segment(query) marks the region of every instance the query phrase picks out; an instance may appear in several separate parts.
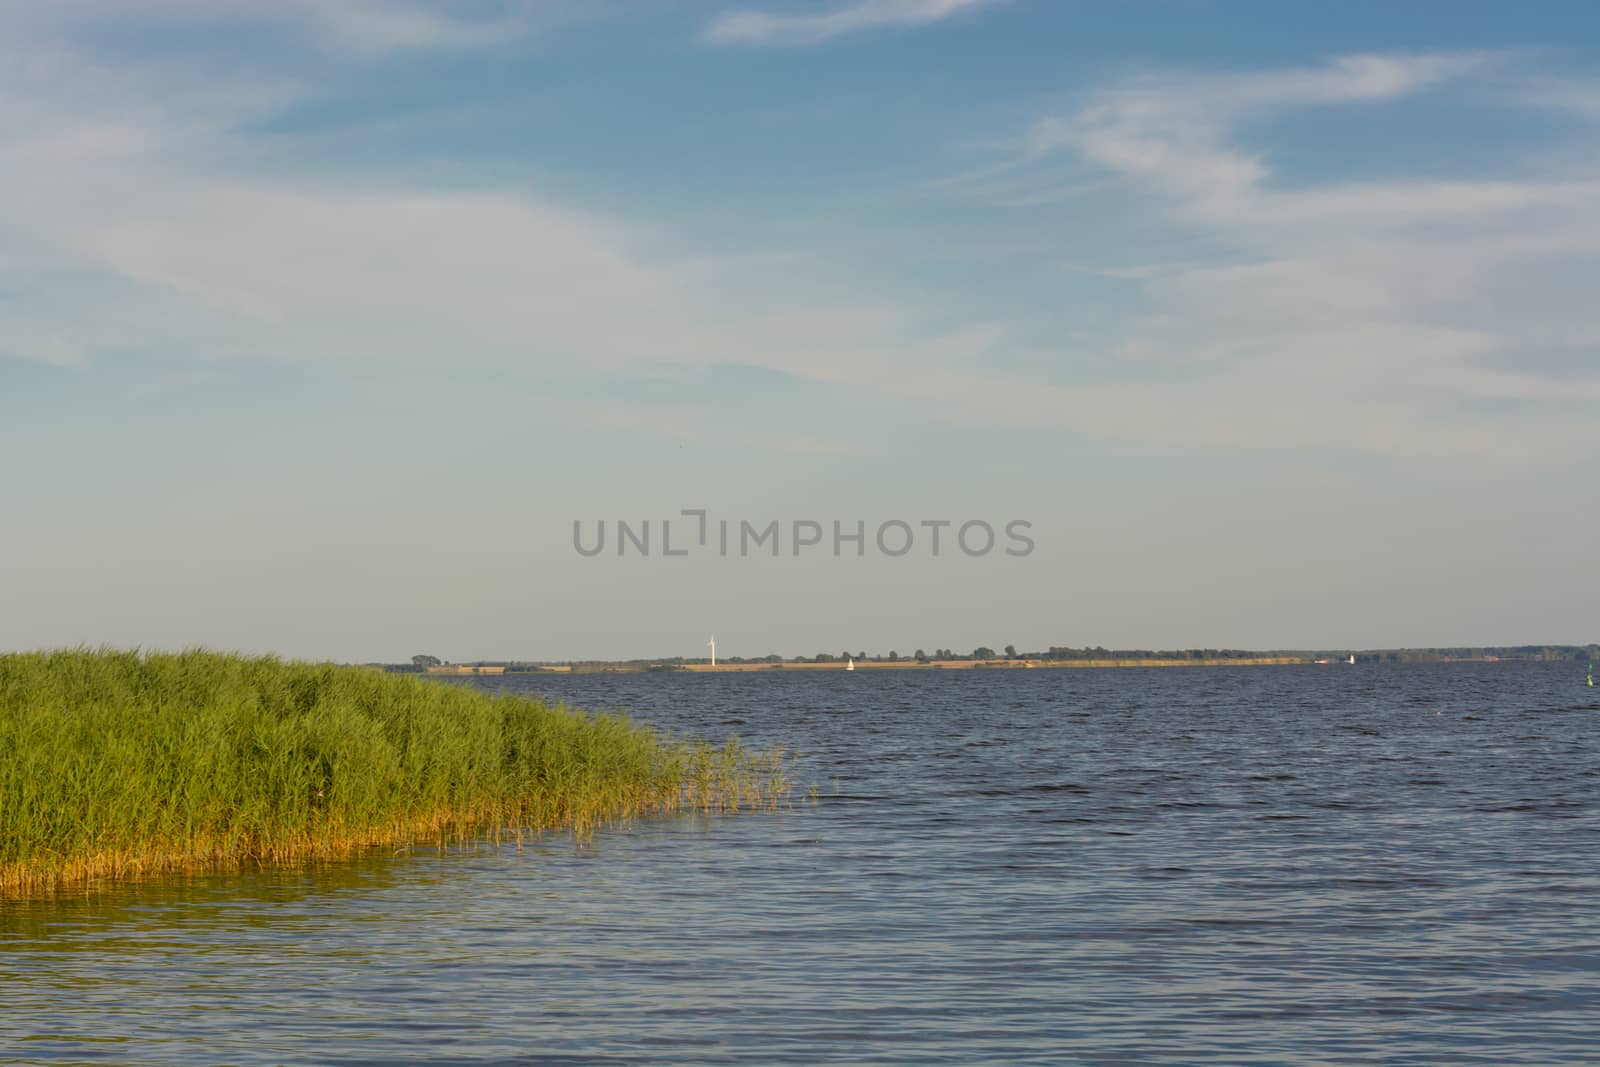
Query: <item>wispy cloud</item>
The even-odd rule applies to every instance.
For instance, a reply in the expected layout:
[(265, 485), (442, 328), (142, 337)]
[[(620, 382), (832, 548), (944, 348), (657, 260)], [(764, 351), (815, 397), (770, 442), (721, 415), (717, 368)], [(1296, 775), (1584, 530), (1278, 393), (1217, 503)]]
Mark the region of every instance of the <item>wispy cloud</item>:
[(725, 12), (714, 19), (705, 29), (704, 38), (712, 43), (766, 46), (804, 46), (817, 44), (843, 35), (872, 30), (922, 26), (995, 4), (999, 0), (855, 0), (806, 14), (780, 13), (742, 9)]
[(1240, 198), (1255, 193), (1269, 173), (1261, 155), (1240, 149), (1232, 142), (1237, 125), (1264, 115), (1320, 105), (1391, 100), (1432, 88), (1485, 67), (1493, 57), (1478, 53), (1463, 54), (1342, 57), (1319, 67), (1248, 74), (1149, 76), (1097, 92), (1074, 114), (1044, 118), (1033, 127), (1026, 141), (1026, 156), (1035, 158), (1063, 150), (1076, 151), (1083, 159), (1185, 201), (1191, 208), (1225, 212)]
[[(562, 369), (571, 373), (628, 375), (655, 366), (688, 369), (724, 364), (769, 368), (813, 381), (864, 384), (891, 379), (916, 366), (929, 333), (893, 303), (820, 281), (828, 272), (812, 260), (778, 254), (707, 256), (644, 219), (592, 212), (529, 188), (476, 183), (458, 189), (408, 181), (406, 174), (263, 167), (247, 128), (295, 92), (242, 71), (195, 93), (196, 72), (148, 65), (121, 66), (61, 47), (17, 50), (26, 61), (0, 64), (0, 164), (9, 192), (0, 209), (0, 288), (15, 298), (0, 303), (0, 353), (42, 362), (87, 366), (140, 351), (189, 354), (193, 358), (386, 363), (426, 372), (464, 366)], [(775, 426), (769, 435), (746, 438), (784, 451), (817, 447)]]
[(373, 54), (427, 50), (473, 49), (515, 42), (543, 26), (575, 16), (572, 7), (545, 0), (475, 0), (447, 5), (410, 0), (346, 0), (331, 4), (315, 0), (245, 0), (221, 5), (199, 0), (141, 0), (137, 3), (91, 0), (63, 5), (22, 0), (0, 18), (0, 24), (30, 35), (66, 31), (85, 26), (114, 27), (120, 25), (186, 27), (279, 26), (297, 31), (314, 44), (338, 51)]
[[(1082, 221), (1106, 199), (1113, 209), (1095, 225), (1159, 228), (1160, 244), (1102, 264), (1091, 241), (1060, 250), (1062, 297), (1083, 303), (1082, 286), (1123, 286), (1136, 297), (1102, 331), (1042, 342), (1026, 308), (999, 322), (831, 279), (828, 251), (798, 258), (782, 247), (711, 257), (647, 220), (590, 211), (526, 184), (410, 182), (403, 166), (380, 173), (263, 166), (247, 129), (302, 90), (291, 81), (123, 66), (19, 33), (0, 45), (0, 172), (8, 175), (0, 222), (0, 352), (44, 362), (91, 365), (137, 347), (215, 358), (369, 361), (425, 369), (496, 365), (604, 376), (725, 365), (770, 369), (931, 420), (1038, 426), (1141, 444), (1340, 447), (1418, 453), (1535, 454), (1600, 441), (1586, 403), (1599, 376), (1600, 314), (1584, 284), (1600, 263), (1600, 174), (1509, 159), (1502, 177), (1360, 173), (1359, 144), (1342, 177), (1284, 178), (1259, 120), (1314, 118), (1317, 109), (1377, 105), (1468, 85), (1506, 60), (1485, 54), (1355, 56), (1297, 69), (1221, 74), (1157, 73), (1095, 87), (1065, 112), (1040, 118), (1014, 153), (942, 185), (939, 194), (1003, 201), (1029, 219)], [(981, 5), (949, 3), (869, 3), (734, 25), (728, 42), (799, 43), (857, 29), (934, 21)], [(473, 26), (403, 21), (348, 29), (379, 49), (491, 40)], [(780, 427), (741, 440), (774, 448), (815, 448)], [(343, 41), (327, 18), (364, 18), (361, 4), (338, 15), (298, 13)], [(1033, 182), (1066, 170), (1072, 182), (1060, 198)], [(969, 262), (978, 254), (968, 239), (944, 242)], [(490, 22), (520, 7), (471, 8)], [(1040, 227), (1026, 236), (1036, 245), (1064, 227)], [(1561, 99), (1586, 99), (1584, 87), (1567, 85)], [(662, 436), (683, 420), (655, 420)]]
[(1521, 101), (1536, 107), (1559, 110), (1584, 119), (1600, 120), (1600, 81), (1564, 78), (1542, 78), (1525, 87), (1518, 96)]
[[(1144, 312), (1127, 320), (1104, 358), (1150, 369), (1149, 380), (1053, 389), (949, 378), (940, 389), (962, 397), (969, 414), (1010, 404), (1043, 423), (1100, 435), (1233, 444), (1343, 445), (1389, 451), (1535, 455), (1553, 442), (1594, 444), (1597, 434), (1581, 407), (1600, 390), (1600, 364), (1574, 383), (1572, 347), (1600, 340), (1600, 311), (1569, 282), (1600, 261), (1600, 172), (1538, 170), (1533, 161), (1507, 160), (1508, 177), (1457, 179), (1442, 175), (1281, 179), (1270, 148), (1246, 147), (1245, 131), (1259, 120), (1293, 116), (1311, 123), (1310, 109), (1394, 101), (1468, 82), (1505, 62), (1505, 57), (1475, 53), (1344, 57), (1316, 67), (1226, 75), (1151, 74), (1092, 91), (1078, 109), (1036, 122), (1017, 157), (1037, 169), (1057, 159), (1095, 168), (1172, 229), (1214, 250), (1215, 257), (1151, 271), (1098, 268), (1137, 287)], [(1516, 402), (1507, 415), (1484, 416), (1483, 402)], [(1552, 107), (1588, 98), (1568, 85)], [(1541, 361), (1562, 368), (1561, 380), (1544, 375)], [(1345, 168), (1360, 171), (1359, 144)]]
[(299, 17), (318, 27), (340, 43), (362, 50), (381, 51), (450, 48), (476, 48), (517, 39), (533, 25), (535, 10), (523, 4), (482, 14), (459, 8), (445, 8), (383, 2), (329, 3), (312, 2), (289, 5)]

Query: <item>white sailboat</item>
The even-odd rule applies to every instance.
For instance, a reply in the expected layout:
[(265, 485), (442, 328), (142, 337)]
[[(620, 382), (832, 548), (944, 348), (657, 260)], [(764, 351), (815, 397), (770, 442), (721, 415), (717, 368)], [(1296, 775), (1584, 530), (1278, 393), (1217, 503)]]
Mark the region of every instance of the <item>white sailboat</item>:
[(1355, 657), (1352, 653), (1349, 657), (1348, 662), (1350, 665), (1354, 665), (1356, 661)]
[(856, 669), (854, 664), (853, 657), (847, 657), (847, 665), (845, 670), (849, 671), (853, 671)]

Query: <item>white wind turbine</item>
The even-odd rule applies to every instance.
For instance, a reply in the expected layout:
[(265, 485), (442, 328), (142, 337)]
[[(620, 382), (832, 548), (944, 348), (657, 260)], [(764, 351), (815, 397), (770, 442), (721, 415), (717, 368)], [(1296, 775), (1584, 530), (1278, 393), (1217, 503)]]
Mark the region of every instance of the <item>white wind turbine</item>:
[(715, 668), (716, 662), (716, 645), (714, 633), (713, 633), (707, 643), (710, 649), (711, 666)]

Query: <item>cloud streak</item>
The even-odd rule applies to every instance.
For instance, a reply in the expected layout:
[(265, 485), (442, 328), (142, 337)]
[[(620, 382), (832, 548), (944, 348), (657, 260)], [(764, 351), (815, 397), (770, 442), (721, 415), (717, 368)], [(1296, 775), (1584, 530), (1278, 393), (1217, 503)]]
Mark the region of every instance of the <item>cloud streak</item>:
[(1435, 88), (1486, 67), (1493, 57), (1478, 53), (1461, 55), (1345, 56), (1315, 68), (1213, 76), (1151, 76), (1096, 92), (1075, 114), (1039, 120), (1025, 142), (1026, 156), (1037, 158), (1067, 149), (1107, 170), (1183, 201), (1189, 209), (1226, 215), (1240, 200), (1257, 193), (1270, 172), (1261, 154), (1244, 151), (1233, 143), (1238, 125), (1269, 115), (1308, 107), (1390, 101)]
[[(145, 352), (194, 358), (382, 364), (419, 370), (498, 367), (620, 377), (662, 366), (688, 370), (721, 364), (761, 367), (817, 381), (868, 385), (916, 366), (925, 332), (890, 302), (827, 285), (819, 263), (789, 256), (701, 255), (647, 221), (587, 211), (525, 187), (417, 185), (402, 173), (284, 173), (261, 168), (246, 128), (296, 94), (241, 74), (193, 94), (193, 72), (160, 68), (118, 69), (62, 48), (0, 67), (0, 166), (11, 194), (0, 206), (0, 242), (17, 264), (0, 260), (0, 276), (17, 298), (0, 303), (0, 355), (65, 366), (88, 366)], [(779, 426), (760, 440), (788, 450), (798, 439)], [(75, 312), (84, 301), (96, 307), (93, 317)]]
[(742, 9), (725, 12), (714, 19), (704, 30), (703, 38), (712, 44), (783, 47), (797, 47), (815, 45), (843, 36), (867, 31), (924, 26), (993, 5), (997, 0), (857, 0), (810, 14), (790, 14)]
[(23, 0), (0, 17), (0, 23), (20, 36), (66, 36), (83, 27), (129, 27), (211, 28), (287, 27), (318, 46), (338, 52), (368, 55), (430, 51), (456, 51), (494, 47), (516, 42), (545, 25), (572, 17), (557, 4), (532, 0), (477, 0), (447, 5), (404, 0), (347, 0), (332, 4), (312, 0), (245, 0), (221, 5), (198, 0), (140, 0), (136, 3), (92, 0), (67, 5)]
[[(456, 188), (408, 181), (404, 167), (382, 173), (262, 167), (248, 126), (306, 89), (243, 73), (195, 93), (196, 74), (112, 64), (27, 43), (0, 51), (0, 66), (0, 167), (11, 193), (0, 205), (0, 284), (16, 296), (0, 306), (0, 353), (56, 365), (88, 366), (139, 349), (214, 358), (379, 363), (432, 370), (496, 366), (620, 379), (646, 371), (745, 365), (851, 391), (852, 399), (924, 421), (1034, 426), (1134, 444), (1344, 448), (1415, 454), (1533, 455), (1600, 444), (1586, 407), (1600, 373), (1589, 355), (1600, 341), (1600, 313), (1582, 284), (1600, 265), (1600, 173), (1515, 171), (1498, 178), (1355, 176), (1285, 181), (1269, 148), (1248, 142), (1252, 124), (1351, 105), (1376, 106), (1464, 86), (1507, 60), (1486, 54), (1351, 56), (1304, 68), (1214, 75), (1152, 74), (1090, 89), (1075, 107), (1035, 122), (1015, 155), (934, 191), (980, 199), (985, 183), (1010, 182), (1007, 210), (1040, 220), (1100, 211), (1158, 229), (1166, 243), (1156, 267), (1097, 261), (1085, 246), (1059, 256), (1061, 298), (1082, 303), (1081, 285), (1125, 286), (1136, 298), (1097, 335), (1042, 341), (1027, 308), (999, 321), (830, 281), (830, 254), (697, 255), (690, 235), (665, 234), (648, 220), (589, 211), (529, 189), (481, 182)], [(863, 4), (763, 24), (769, 44), (950, 17), (981, 5), (950, 3)], [(1070, 198), (1028, 195), (1026, 181), (1063, 162), (1077, 172)], [(360, 31), (383, 48), (451, 38), (425, 26), (386, 30)], [(803, 440), (774, 425), (768, 443)], [(1564, 85), (1562, 98), (1587, 97), (1583, 85)]]
[[(1600, 174), (1578, 171), (1493, 177), (1281, 178), (1269, 151), (1246, 147), (1245, 131), (1265, 119), (1314, 120), (1313, 109), (1389, 103), (1463, 84), (1505, 63), (1505, 57), (1476, 54), (1347, 56), (1316, 67), (1227, 75), (1148, 75), (1096, 90), (1076, 110), (1036, 122), (1023, 144), (1019, 167), (1065, 159), (1116, 180), (1120, 193), (1179, 233), (1217, 250), (1215, 258), (1155, 271), (1106, 266), (1138, 291), (1144, 311), (1125, 323), (1103, 358), (1168, 380), (1032, 390), (1022, 405), (1037, 421), (1101, 436), (1200, 441), (1217, 444), (1328, 446), (1420, 453), (1536, 456), (1552, 442), (1593, 449), (1600, 437), (1582, 409), (1600, 389), (1600, 364), (1573, 381), (1576, 346), (1600, 340), (1600, 312), (1569, 281), (1600, 263)], [(998, 389), (952, 380), (944, 388), (981, 410)], [(1358, 145), (1345, 163), (1355, 171), (1363, 161)], [(1546, 375), (1545, 364), (1562, 367), (1560, 379)]]

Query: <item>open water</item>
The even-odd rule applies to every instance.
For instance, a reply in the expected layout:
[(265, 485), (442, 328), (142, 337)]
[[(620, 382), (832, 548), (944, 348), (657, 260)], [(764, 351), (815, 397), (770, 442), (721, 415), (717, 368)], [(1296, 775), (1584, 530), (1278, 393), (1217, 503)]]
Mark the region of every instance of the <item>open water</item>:
[(585, 707), (617, 708), (676, 733), (792, 748), (800, 787), (785, 811), (643, 820), (604, 830), (582, 845), (561, 834), (525, 844), (374, 855), (327, 867), (200, 877), (30, 903), (0, 903), (0, 1062), (149, 1064), (568, 1063), (1600, 1064), (1600, 698), (1572, 663), (1400, 666), (508, 676), (472, 684), (539, 693)]

